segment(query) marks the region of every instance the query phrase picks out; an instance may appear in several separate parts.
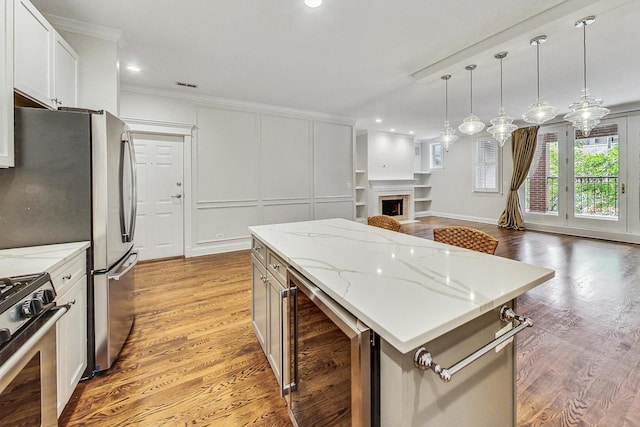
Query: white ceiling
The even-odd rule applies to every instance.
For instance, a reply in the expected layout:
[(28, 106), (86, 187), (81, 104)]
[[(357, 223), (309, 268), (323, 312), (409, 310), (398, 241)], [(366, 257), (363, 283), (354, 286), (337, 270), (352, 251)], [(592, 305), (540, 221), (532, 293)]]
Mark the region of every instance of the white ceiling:
[[(325, 0), (321, 7), (311, 10), (300, 0), (32, 0), (43, 13), (121, 30), (120, 55), (122, 66), (134, 61), (143, 71), (136, 75), (122, 68), (121, 81), (123, 85), (179, 91), (340, 115), (357, 119), (357, 129), (411, 131), (420, 139), (437, 136), (444, 119), (444, 85), (439, 76), (452, 73), (449, 83), (449, 119), (456, 127), (469, 112), (469, 74), (463, 67), (471, 63), (479, 64), (474, 74), (474, 112), (486, 122), (497, 115), (499, 104), (499, 62), (492, 56), (503, 49), (510, 52), (504, 63), (504, 105), (508, 114), (518, 118), (535, 99), (535, 48), (527, 43), (533, 37), (545, 33), (549, 39), (541, 47), (541, 95), (565, 113), (569, 104), (578, 98), (582, 84), (582, 30), (573, 27), (575, 21), (589, 14), (598, 15), (595, 23), (587, 28), (589, 88), (595, 97), (603, 98), (606, 107), (640, 101), (640, 50), (637, 45), (640, 38), (640, 1), (636, 0), (366, 0)], [(198, 84), (198, 89), (178, 88), (176, 81)], [(373, 121), (378, 116), (384, 120), (379, 125)]]

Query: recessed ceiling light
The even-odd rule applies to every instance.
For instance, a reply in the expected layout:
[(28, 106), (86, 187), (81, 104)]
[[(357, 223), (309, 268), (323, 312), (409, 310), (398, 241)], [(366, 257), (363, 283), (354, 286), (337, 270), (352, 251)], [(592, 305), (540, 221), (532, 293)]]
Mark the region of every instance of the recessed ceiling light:
[(136, 72), (140, 72), (141, 70), (138, 66), (131, 64), (133, 65), (128, 65), (127, 68), (129, 71)]
[(413, 135), (414, 133), (414, 131), (409, 131), (409, 134)]
[(391, 132), (395, 132), (396, 129), (395, 128), (391, 128), (390, 130)]
[(311, 8), (315, 8), (321, 5), (322, 4), (322, 0), (305, 0), (305, 5)]
[(382, 119), (378, 118), (376, 118), (375, 121), (377, 123), (381, 123), (382, 121)]

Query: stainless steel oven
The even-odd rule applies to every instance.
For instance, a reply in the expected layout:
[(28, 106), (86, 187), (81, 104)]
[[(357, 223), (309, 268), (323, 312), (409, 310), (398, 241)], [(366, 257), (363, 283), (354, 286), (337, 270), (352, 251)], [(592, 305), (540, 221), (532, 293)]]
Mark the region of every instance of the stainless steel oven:
[(365, 426), (378, 425), (378, 377), (377, 373), (378, 351), (375, 334), (367, 327), (299, 273), (291, 269), (288, 273), (290, 291), (289, 324), (290, 331), (289, 364), (291, 382), (287, 398), (291, 416), (295, 424), (301, 427), (321, 425), (334, 426)]
[(57, 306), (55, 302), (55, 291), (47, 273), (37, 275), (0, 279), (0, 427), (35, 426), (57, 426), (56, 322), (67, 312), (70, 306)]

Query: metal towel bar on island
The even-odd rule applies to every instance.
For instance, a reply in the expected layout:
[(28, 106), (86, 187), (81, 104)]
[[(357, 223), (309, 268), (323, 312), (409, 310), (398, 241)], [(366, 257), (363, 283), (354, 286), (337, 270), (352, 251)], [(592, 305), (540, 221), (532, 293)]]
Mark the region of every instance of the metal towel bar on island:
[(517, 315), (510, 307), (504, 306), (500, 309), (500, 319), (506, 322), (513, 321), (517, 322), (518, 326), (510, 330), (469, 355), (456, 363), (451, 368), (443, 368), (433, 360), (432, 356), (425, 347), (421, 347), (415, 352), (414, 359), (415, 366), (423, 370), (430, 369), (439, 376), (442, 381), (447, 382), (451, 380), (452, 376), (479, 358), (508, 340), (526, 328), (533, 326), (533, 320)]

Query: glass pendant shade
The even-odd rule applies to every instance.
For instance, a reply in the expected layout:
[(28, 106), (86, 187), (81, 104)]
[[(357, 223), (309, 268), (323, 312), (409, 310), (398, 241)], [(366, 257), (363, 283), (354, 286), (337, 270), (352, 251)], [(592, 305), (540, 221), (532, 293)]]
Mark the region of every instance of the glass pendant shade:
[(596, 99), (591, 96), (588, 89), (584, 87), (580, 99), (569, 106), (571, 112), (565, 115), (564, 119), (572, 123), (573, 126), (581, 131), (584, 137), (589, 137), (591, 130), (599, 124), (602, 118), (610, 112), (607, 108), (601, 107), (603, 101), (600, 99)]
[(524, 121), (528, 123), (537, 124), (542, 124), (556, 117), (558, 110), (556, 107), (551, 106), (549, 102), (542, 99), (538, 99), (535, 103), (530, 105), (526, 113), (522, 116)]
[(449, 149), (459, 138), (455, 133), (455, 129), (452, 128), (448, 120), (448, 81), (451, 77), (451, 75), (445, 75), (440, 78), (445, 80), (445, 119), (444, 126), (440, 133), (439, 141), (444, 145), (445, 151), (449, 151)]
[(580, 98), (569, 106), (571, 111), (564, 116), (564, 120), (571, 122), (573, 126), (581, 131), (584, 137), (588, 137), (592, 129), (598, 125), (603, 117), (607, 115), (610, 111), (600, 105), (604, 102), (600, 99), (596, 99), (591, 96), (587, 87), (587, 83), (586, 44), (586, 26), (594, 22), (596, 17), (590, 16), (576, 22), (575, 27), (583, 27), (583, 45), (584, 59), (583, 63), (584, 87), (582, 90)]
[(546, 41), (546, 36), (542, 35), (536, 37), (530, 41), (530, 44), (536, 46), (537, 55), (537, 59), (536, 63), (537, 67), (537, 98), (536, 102), (530, 105), (528, 109), (523, 115), (522, 117), (525, 122), (535, 124), (542, 124), (554, 118), (557, 114), (558, 108), (551, 106), (549, 102), (540, 98), (540, 78), (539, 55), (539, 46)]
[(489, 121), (493, 125), (486, 130), (498, 141), (501, 148), (511, 136), (512, 132), (517, 129), (516, 125), (512, 124), (514, 118), (506, 115), (503, 106), (502, 70), (502, 60), (507, 56), (508, 52), (501, 52), (495, 55), (495, 58), (500, 60), (500, 107), (498, 117)]
[(440, 139), (439, 137), (440, 142), (444, 144), (445, 151), (448, 151), (455, 141), (456, 141), (460, 138), (455, 134), (455, 129), (451, 128), (449, 121), (445, 121), (444, 126), (440, 133)]
[(462, 133), (469, 135), (473, 135), (481, 131), (485, 128), (485, 124), (481, 121), (479, 117), (473, 114), (473, 83), (472, 74), (477, 65), (473, 64), (464, 68), (470, 72), (470, 114), (463, 121), (458, 128)]
[(487, 130), (498, 142), (501, 147), (504, 146), (505, 142), (510, 138), (513, 131), (517, 129), (516, 125), (512, 124), (514, 118), (506, 115), (503, 107), (500, 107), (499, 111), (499, 115), (494, 119), (490, 120), (492, 126), (487, 129)]
[(468, 135), (472, 135), (476, 134), (480, 132), (485, 128), (485, 124), (481, 121), (479, 117), (473, 114), (471, 114), (465, 118), (462, 123), (459, 127), (460, 132)]

